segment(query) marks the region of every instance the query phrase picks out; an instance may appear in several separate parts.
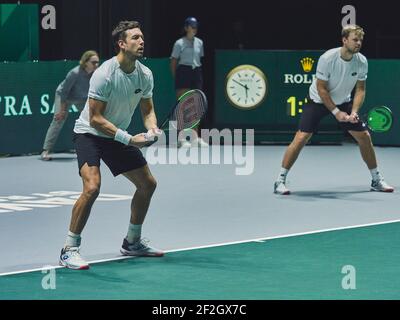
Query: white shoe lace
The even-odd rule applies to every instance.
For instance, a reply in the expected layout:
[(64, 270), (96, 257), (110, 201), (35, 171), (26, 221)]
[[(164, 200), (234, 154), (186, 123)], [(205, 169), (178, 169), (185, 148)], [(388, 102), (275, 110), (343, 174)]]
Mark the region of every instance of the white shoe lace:
[(80, 255), (80, 249), (81, 248), (77, 247), (66, 248), (66, 254), (68, 251), (70, 258), (84, 262)]
[(145, 250), (149, 249), (149, 247), (148, 245), (150, 241), (146, 238), (143, 238), (137, 242), (131, 245), (133, 246), (135, 250)]

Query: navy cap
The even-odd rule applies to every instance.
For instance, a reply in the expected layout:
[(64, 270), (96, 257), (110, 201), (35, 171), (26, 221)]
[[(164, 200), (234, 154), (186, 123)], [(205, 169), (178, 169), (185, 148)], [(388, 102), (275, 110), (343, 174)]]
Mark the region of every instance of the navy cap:
[(198, 26), (198, 22), (196, 18), (194, 17), (189, 17), (187, 18), (186, 19), (184, 25), (185, 27), (190, 26), (194, 28), (197, 28)]

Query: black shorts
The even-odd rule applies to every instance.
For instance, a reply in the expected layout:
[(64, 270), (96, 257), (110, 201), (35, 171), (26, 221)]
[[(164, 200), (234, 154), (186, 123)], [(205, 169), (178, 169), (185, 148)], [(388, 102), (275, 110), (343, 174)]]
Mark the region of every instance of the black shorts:
[(191, 89), (198, 89), (202, 90), (203, 84), (203, 82), (202, 71), (200, 67), (198, 67), (194, 69), (190, 66), (182, 65), (178, 65), (177, 70), (176, 68), (175, 83), (175, 89), (182, 89), (186, 88)]
[[(320, 122), (325, 116), (329, 115), (333, 116), (330, 111), (326, 108), (324, 104), (316, 103), (309, 99), (308, 103), (304, 105), (300, 120), (299, 126), (299, 130), (303, 132), (312, 133), (316, 133)], [(361, 121), (357, 123), (342, 122), (338, 122), (339, 126), (344, 130), (349, 131), (367, 131), (367, 126)], [(352, 101), (345, 103), (337, 106), (340, 110), (345, 112), (350, 115), (352, 110)]]
[(114, 176), (145, 166), (147, 162), (138, 148), (133, 146), (127, 146), (110, 138), (99, 137), (88, 133), (82, 134), (78, 134), (74, 133), (73, 138), (75, 145), (78, 160), (79, 174), (82, 167), (86, 163), (90, 166), (95, 166), (100, 167), (100, 159), (102, 159), (109, 168)]

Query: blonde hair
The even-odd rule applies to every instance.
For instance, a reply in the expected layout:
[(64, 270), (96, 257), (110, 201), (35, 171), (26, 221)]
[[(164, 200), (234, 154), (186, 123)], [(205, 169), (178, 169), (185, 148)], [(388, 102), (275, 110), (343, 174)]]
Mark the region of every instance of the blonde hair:
[(97, 52), (93, 50), (87, 50), (89, 51), (85, 51), (81, 57), (81, 58), (79, 63), (82, 68), (84, 68), (86, 63), (90, 60), (91, 57), (96, 56), (98, 57), (99, 56)]
[(346, 25), (342, 30), (342, 38), (348, 38), (348, 37), (352, 31), (353, 32), (358, 36), (364, 37), (365, 33), (363, 29), (363, 28), (357, 25)]

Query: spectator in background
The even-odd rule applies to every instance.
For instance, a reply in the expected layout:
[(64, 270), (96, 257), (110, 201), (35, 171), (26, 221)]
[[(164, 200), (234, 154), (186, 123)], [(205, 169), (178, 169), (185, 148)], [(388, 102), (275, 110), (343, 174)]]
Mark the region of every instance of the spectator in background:
[(60, 132), (63, 127), (68, 115), (71, 105), (75, 105), (81, 112), (84, 107), (87, 99), (90, 79), (93, 73), (97, 68), (99, 64), (99, 56), (97, 52), (92, 50), (84, 52), (80, 60), (80, 64), (69, 71), (65, 79), (60, 83), (55, 92), (54, 109), (54, 116), (46, 135), (40, 159), (46, 161), (51, 160), (50, 152), (54, 147)]
[[(203, 86), (203, 79), (201, 65), (201, 59), (204, 55), (203, 41), (196, 37), (198, 26), (198, 22), (196, 18), (192, 17), (188, 17), (184, 23), (184, 27), (185, 35), (176, 41), (172, 49), (170, 64), (172, 74), (175, 80), (176, 95), (177, 99), (186, 92), (192, 89), (198, 89), (202, 90)], [(192, 145), (185, 139), (179, 139), (178, 143), (178, 147), (189, 147), (193, 146), (208, 147), (208, 145), (199, 135), (199, 127), (193, 129), (196, 137), (192, 137)]]

